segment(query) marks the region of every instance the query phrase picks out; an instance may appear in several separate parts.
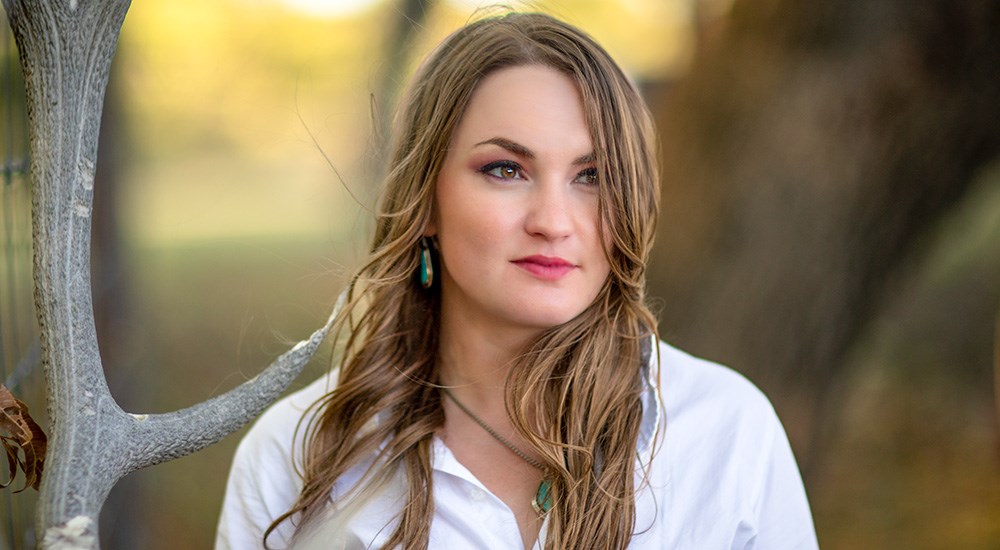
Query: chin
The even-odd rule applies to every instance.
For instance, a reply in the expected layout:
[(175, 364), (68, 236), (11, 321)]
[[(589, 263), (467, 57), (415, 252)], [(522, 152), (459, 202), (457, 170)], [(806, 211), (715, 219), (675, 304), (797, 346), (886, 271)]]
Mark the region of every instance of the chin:
[(517, 315), (511, 318), (516, 323), (528, 327), (541, 330), (545, 330), (569, 322), (581, 314), (583, 310), (574, 310), (570, 311), (554, 309), (549, 309), (542, 311), (529, 311), (525, 309), (519, 311)]
[(596, 295), (583, 302), (579, 293), (546, 293), (541, 295), (525, 295), (513, 303), (514, 307), (510, 309), (511, 317), (515, 319), (519, 318), (527, 325), (546, 329), (566, 323), (574, 319), (586, 311), (596, 297)]

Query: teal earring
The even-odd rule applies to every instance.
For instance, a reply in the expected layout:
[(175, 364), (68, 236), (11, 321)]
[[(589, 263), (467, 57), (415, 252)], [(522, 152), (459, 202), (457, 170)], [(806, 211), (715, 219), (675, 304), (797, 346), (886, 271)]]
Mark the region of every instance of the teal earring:
[(420, 259), (419, 276), (421, 284), (425, 289), (430, 289), (434, 281), (434, 271), (430, 248), (431, 249), (430, 238), (426, 237), (422, 237), (420, 241)]

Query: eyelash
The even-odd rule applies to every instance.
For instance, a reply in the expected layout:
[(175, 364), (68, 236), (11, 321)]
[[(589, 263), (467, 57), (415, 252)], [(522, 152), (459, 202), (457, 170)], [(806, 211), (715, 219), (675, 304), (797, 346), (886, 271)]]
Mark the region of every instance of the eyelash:
[[(523, 170), (521, 166), (514, 162), (506, 160), (490, 162), (477, 170), (481, 173), (500, 180), (524, 179)], [(584, 170), (577, 174), (574, 182), (590, 186), (597, 186), (597, 169), (592, 167)], [(515, 177), (503, 177), (500, 172), (492, 173), (496, 171), (507, 169), (515, 171)], [(584, 179), (584, 181), (579, 180)]]

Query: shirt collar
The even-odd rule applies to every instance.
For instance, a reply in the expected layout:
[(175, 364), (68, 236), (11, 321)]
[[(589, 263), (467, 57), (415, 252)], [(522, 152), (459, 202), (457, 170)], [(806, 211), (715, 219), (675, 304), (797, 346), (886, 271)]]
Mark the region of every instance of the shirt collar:
[[(641, 377), (642, 386), (640, 400), (642, 407), (642, 414), (637, 441), (637, 453), (641, 463), (645, 465), (651, 462), (653, 450), (653, 444), (662, 421), (663, 412), (656, 378), (659, 372), (659, 362), (658, 343), (654, 334), (649, 336), (651, 350)], [(436, 434), (432, 443), (432, 464), (434, 469), (457, 475), (467, 471), (453, 456)]]
[(653, 444), (660, 426), (663, 414), (662, 405), (659, 395), (657, 378), (659, 371), (659, 363), (658, 342), (654, 334), (649, 336), (650, 352), (642, 375), (642, 390), (640, 398), (642, 406), (642, 416), (637, 443), (638, 456), (644, 465), (650, 462), (653, 450)]

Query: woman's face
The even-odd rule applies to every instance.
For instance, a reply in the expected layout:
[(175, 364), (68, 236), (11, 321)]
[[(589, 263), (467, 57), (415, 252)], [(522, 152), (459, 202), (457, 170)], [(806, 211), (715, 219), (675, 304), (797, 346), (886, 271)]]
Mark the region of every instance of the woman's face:
[(611, 270), (604, 253), (605, 240), (598, 230), (598, 193), (593, 147), (578, 89), (569, 77), (548, 67), (533, 65), (502, 69), (482, 79), (452, 137), (437, 183), (435, 217), (426, 234), (437, 236), (441, 260), (442, 314), (469, 323), (491, 323), (498, 328), (544, 329), (573, 319), (593, 302)]

